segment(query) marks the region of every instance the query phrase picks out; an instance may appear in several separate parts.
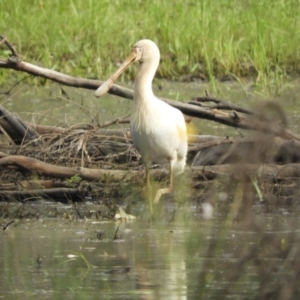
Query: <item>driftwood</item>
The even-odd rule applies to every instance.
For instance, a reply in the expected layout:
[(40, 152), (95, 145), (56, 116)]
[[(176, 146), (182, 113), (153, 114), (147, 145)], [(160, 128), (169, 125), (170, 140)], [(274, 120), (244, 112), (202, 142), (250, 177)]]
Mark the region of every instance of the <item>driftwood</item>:
[[(112, 181), (117, 182), (121, 180), (124, 182), (134, 180), (138, 182), (142, 181), (144, 171), (141, 171), (110, 170), (102, 169), (94, 169), (79, 167), (64, 167), (52, 165), (29, 157), (25, 157), (18, 155), (20, 156), (8, 156), (0, 159), (0, 170), (12, 168), (13, 169), (17, 169), (22, 172), (29, 172), (44, 176), (56, 178), (70, 178), (78, 175), (81, 179), (91, 181), (102, 181), (100, 182)], [(277, 182), (287, 177), (300, 178), (300, 163), (294, 164), (277, 165), (245, 164), (237, 164), (234, 168), (232, 164), (208, 166), (200, 166), (191, 168), (187, 168), (186, 172), (190, 171), (193, 177), (214, 179), (217, 175), (232, 174), (240, 170), (242, 170), (250, 174), (259, 173), (259, 176), (267, 176)], [(151, 170), (149, 174), (155, 178), (160, 178), (167, 175), (166, 171), (158, 170)]]
[(190, 155), (193, 159), (192, 166), (200, 166), (225, 164), (252, 163), (254, 164), (259, 163), (263, 164), (272, 163), (283, 164), (300, 162), (300, 142), (293, 140), (287, 140), (277, 137), (267, 136), (263, 136), (240, 138), (220, 138), (216, 140), (201, 143), (201, 144), (192, 145), (189, 149)]
[[(212, 109), (235, 110), (234, 111), (243, 113), (251, 115), (253, 115), (253, 111), (249, 110), (250, 109), (243, 108), (226, 101), (212, 97), (207, 94), (206, 96), (200, 97), (195, 97), (188, 103), (193, 104), (202, 107)], [(216, 104), (210, 105), (203, 105), (203, 103), (208, 103), (206, 102), (211, 102)]]
[(40, 176), (44, 176), (58, 178), (70, 178), (78, 175), (81, 179), (91, 181), (100, 181), (104, 182), (109, 180), (118, 181), (122, 180), (123, 181), (134, 180), (132, 179), (136, 177), (139, 181), (143, 176), (143, 172), (130, 172), (122, 170), (93, 169), (89, 168), (79, 167), (64, 167), (46, 163), (39, 160), (19, 155), (15, 156), (7, 156), (0, 159), (0, 170), (9, 169), (17, 169), (22, 172), (35, 174)]
[(0, 128), (2, 133), (11, 141), (16, 144), (19, 145), (25, 141), (28, 140), (38, 137), (38, 133), (30, 126), (29, 126), (18, 116), (17, 115), (10, 112), (4, 108), (0, 106)]
[[(132, 143), (129, 129), (110, 129), (111, 124), (128, 124), (129, 119), (118, 119), (96, 126), (78, 124), (68, 128), (29, 123), (0, 106), (0, 130), (9, 142), (2, 145), (0, 155), (0, 199), (5, 200), (16, 199), (23, 201), (44, 198), (56, 199), (62, 201), (92, 199), (106, 199), (119, 192), (121, 185), (143, 186), (144, 169), (138, 153)], [(296, 194), (300, 173), (300, 136), (288, 130), (287, 118), (281, 107), (272, 102), (266, 102), (256, 111), (240, 107), (225, 101), (206, 95), (202, 97), (196, 97), (188, 103), (162, 99), (187, 115), (217, 122), (234, 127), (254, 130), (258, 133), (250, 137), (236, 138), (190, 135), (189, 142), (188, 165), (185, 174), (192, 182), (191, 186), (198, 192), (205, 193), (210, 189), (210, 184), (220, 178), (233, 179), (237, 182), (246, 177), (259, 189), (263, 184), (275, 195)], [(102, 81), (73, 77), (22, 61), (15, 48), (5, 37), (1, 36), (0, 45), (4, 44), (12, 52), (9, 59), (0, 59), (0, 68), (8, 68), (45, 78), (66, 85), (94, 90), (101, 85)], [(130, 99), (134, 96), (131, 90), (114, 84), (109, 93)], [(165, 180), (168, 176), (162, 168), (154, 168), (151, 172), (151, 177), (157, 181)], [(267, 115), (269, 111), (276, 115), (276, 121)], [(278, 184), (281, 189), (279, 194)]]
[(218, 176), (231, 175), (239, 177), (241, 173), (245, 173), (250, 176), (265, 178), (276, 183), (286, 180), (286, 178), (300, 179), (300, 164), (299, 163), (295, 164), (278, 165), (270, 164), (266, 165), (256, 164), (239, 164), (235, 165), (229, 164), (209, 166), (205, 166), (193, 167), (192, 170), (194, 179), (207, 179), (211, 180), (216, 178)]

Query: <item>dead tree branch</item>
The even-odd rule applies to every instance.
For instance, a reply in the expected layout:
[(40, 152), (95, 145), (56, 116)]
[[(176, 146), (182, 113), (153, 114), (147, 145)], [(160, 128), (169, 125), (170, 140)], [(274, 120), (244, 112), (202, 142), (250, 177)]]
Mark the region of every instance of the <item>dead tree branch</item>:
[(27, 125), (19, 116), (10, 112), (1, 106), (0, 107), (0, 127), (3, 134), (11, 141), (15, 144), (20, 145), (23, 141), (32, 139), (38, 137), (39, 135), (32, 127)]
[[(233, 110), (237, 112), (245, 113), (251, 115), (255, 114), (251, 110), (243, 108), (239, 106), (223, 100), (212, 97), (207, 95), (207, 96), (198, 97), (194, 97), (192, 100), (187, 103), (195, 105), (205, 108), (214, 109)], [(203, 103), (207, 103), (208, 102), (217, 103), (213, 105), (203, 105)]]
[(234, 166), (231, 164), (217, 165), (213, 166), (197, 167), (192, 167), (192, 176), (194, 179), (197, 178), (200, 180), (213, 179), (220, 175), (226, 176), (231, 175), (229, 174), (239, 176), (241, 172), (245, 172), (249, 175), (256, 177), (267, 177), (272, 181), (276, 183), (287, 178), (300, 178), (300, 163), (292, 164), (280, 165), (270, 164), (262, 166), (261, 164), (242, 164)]
[[(32, 174), (37, 174), (41, 176), (45, 176), (57, 178), (70, 178), (74, 176), (78, 176), (82, 179), (90, 181), (118, 181), (116, 182), (134, 180), (138, 182), (143, 178), (144, 174), (144, 170), (138, 171), (118, 170), (96, 169), (87, 168), (81, 167), (66, 167), (55, 165), (49, 164), (36, 159), (19, 155), (13, 155), (11, 156), (7, 156), (0, 159), (0, 170), (9, 169), (16, 169), (24, 173), (28, 172)], [(164, 177), (164, 172), (160, 170), (151, 170), (151, 174), (156, 179)]]

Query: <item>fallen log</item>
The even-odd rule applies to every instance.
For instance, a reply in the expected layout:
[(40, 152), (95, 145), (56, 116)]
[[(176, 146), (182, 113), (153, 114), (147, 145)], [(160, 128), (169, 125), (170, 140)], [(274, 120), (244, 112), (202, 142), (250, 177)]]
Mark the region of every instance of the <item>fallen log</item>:
[[(52, 165), (32, 158), (21, 156), (8, 156), (0, 159), (0, 170), (8, 168), (18, 169), (19, 171), (28, 172), (42, 176), (57, 178), (70, 178), (77, 176), (83, 180), (107, 182), (108, 181), (118, 181), (122, 180), (123, 182), (130, 181), (141, 182), (143, 177), (144, 170), (139, 171), (129, 170), (130, 171), (118, 170), (92, 169), (80, 167), (65, 167)], [(272, 164), (266, 165), (256, 164), (236, 164), (238, 165), (227, 164), (211, 166), (199, 166), (191, 168), (191, 176), (196, 179), (212, 179), (219, 175), (229, 174), (231, 175), (240, 171), (245, 171), (258, 176), (267, 176), (276, 180), (281, 180), (288, 177), (295, 178), (300, 177), (300, 163), (292, 164), (278, 165)], [(166, 171), (158, 169), (160, 170), (151, 170), (150, 173), (155, 179), (164, 177), (167, 173)]]
[(221, 138), (206, 142), (191, 145), (189, 149), (189, 154), (193, 159), (192, 166), (201, 166), (223, 164), (241, 164), (248, 163), (259, 164), (257, 163), (266, 164), (274, 163), (278, 164), (299, 163), (300, 161), (300, 142), (296, 140), (286, 140), (279, 137), (275, 137), (263, 135), (264, 136), (256, 136), (241, 138)]
[(119, 170), (112, 170), (92, 169), (81, 167), (66, 167), (49, 164), (33, 158), (17, 155), (19, 156), (10, 156), (4, 157), (0, 159), (0, 170), (5, 170), (3, 169), (10, 168), (17, 169), (22, 172), (57, 178), (70, 178), (74, 176), (78, 176), (85, 180), (94, 180), (105, 181), (111, 178), (111, 177), (118, 181), (121, 180), (125, 181), (130, 179), (130, 172)]
[(238, 178), (240, 177), (241, 173), (258, 178), (271, 180), (272, 182), (277, 183), (287, 179), (288, 178), (300, 178), (300, 164), (299, 163), (295, 164), (290, 164), (280, 165), (270, 164), (266, 165), (256, 164), (239, 164), (235, 165), (229, 164), (209, 166), (199, 166), (191, 168), (193, 178), (200, 180), (214, 179), (218, 176), (235, 176)]
[[(206, 108), (213, 109), (233, 110), (237, 112), (245, 113), (246, 114), (252, 115), (255, 113), (254, 112), (250, 110), (231, 103), (214, 97), (209, 96), (207, 92), (206, 91), (206, 96), (197, 97), (193, 97), (193, 99), (187, 103), (191, 104)], [(203, 104), (203, 103), (211, 102), (215, 104), (211, 105)]]
[(39, 135), (32, 127), (26, 124), (20, 117), (15, 114), (10, 112), (6, 109), (4, 107), (0, 106), (0, 129), (3, 134), (12, 142), (17, 145), (19, 145), (28, 140), (30, 140), (38, 137)]

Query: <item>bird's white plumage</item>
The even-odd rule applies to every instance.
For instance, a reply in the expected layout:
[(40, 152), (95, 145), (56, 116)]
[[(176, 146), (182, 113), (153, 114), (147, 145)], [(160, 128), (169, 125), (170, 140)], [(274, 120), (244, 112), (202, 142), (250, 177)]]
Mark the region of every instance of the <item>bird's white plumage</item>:
[(185, 120), (181, 111), (171, 106), (159, 99), (153, 94), (152, 87), (152, 82), (158, 66), (160, 58), (160, 53), (156, 44), (150, 40), (141, 40), (135, 44), (131, 53), (127, 59), (114, 75), (107, 81), (95, 92), (96, 96), (100, 96), (108, 91), (113, 82), (132, 62), (139, 61), (140, 65), (135, 81), (134, 94), (134, 104), (130, 127), (133, 142), (139, 151), (146, 167), (146, 172), (148, 177), (148, 169), (151, 162), (162, 163), (169, 163), (170, 175), (170, 181), (172, 186), (172, 172), (181, 173), (184, 169), (186, 161), (187, 149), (187, 132)]
[(134, 113), (132, 113), (130, 130), (134, 145), (137, 147), (145, 164), (149, 165), (151, 162), (162, 163), (164, 164), (171, 161), (175, 171), (179, 173), (183, 171), (185, 164), (187, 148), (186, 127), (184, 118), (181, 112), (153, 96), (150, 103), (149, 98), (143, 104), (141, 99), (134, 104)]

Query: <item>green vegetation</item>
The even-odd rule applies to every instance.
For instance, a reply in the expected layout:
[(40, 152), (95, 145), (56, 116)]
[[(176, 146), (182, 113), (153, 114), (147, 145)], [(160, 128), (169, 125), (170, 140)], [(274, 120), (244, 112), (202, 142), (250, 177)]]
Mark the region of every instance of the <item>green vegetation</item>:
[(71, 185), (71, 184), (75, 184), (80, 182), (81, 180), (82, 182), (82, 178), (77, 174), (76, 175), (71, 177), (72, 178), (67, 179), (66, 182)]
[[(174, 1), (154, 0), (150, 1), (92, 0), (50, 0), (16, 0), (12, 1), (0, 0), (0, 29), (17, 48), (24, 60), (77, 76), (93, 78), (106, 78), (127, 55), (132, 45), (141, 38), (153, 39), (159, 45), (162, 55), (161, 65), (157, 76), (177, 80), (189, 79), (193, 76), (210, 79), (219, 79), (226, 75), (239, 78), (251, 76), (262, 82), (269, 76), (276, 79), (287, 74), (298, 74), (300, 59), (300, 6), (299, 1), (267, 0), (232, 0)], [(0, 82), (6, 81), (7, 71), (0, 70)], [(133, 71), (129, 70), (124, 76), (132, 79)], [(1, 49), (0, 56), (7, 57), (7, 51)]]

